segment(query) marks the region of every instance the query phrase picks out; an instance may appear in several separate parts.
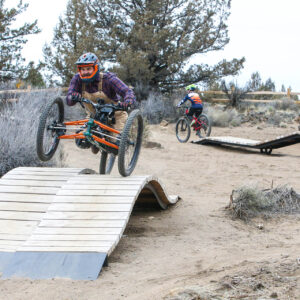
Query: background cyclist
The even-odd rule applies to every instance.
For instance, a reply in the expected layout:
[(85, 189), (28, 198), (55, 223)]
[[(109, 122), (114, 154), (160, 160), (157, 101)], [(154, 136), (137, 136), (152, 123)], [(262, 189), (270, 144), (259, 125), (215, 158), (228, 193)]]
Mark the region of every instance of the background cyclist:
[(178, 104), (177, 107), (179, 107), (184, 103), (187, 101), (190, 101), (192, 105), (191, 106), (189, 109), (189, 111), (187, 114), (188, 118), (192, 121), (190, 125), (192, 126), (195, 122), (195, 120), (193, 120), (193, 116), (197, 117), (197, 119), (202, 112), (203, 108), (203, 106), (202, 101), (198, 93), (195, 92), (196, 88), (196, 85), (194, 84), (190, 84), (192, 85), (189, 85), (185, 88), (188, 93)]

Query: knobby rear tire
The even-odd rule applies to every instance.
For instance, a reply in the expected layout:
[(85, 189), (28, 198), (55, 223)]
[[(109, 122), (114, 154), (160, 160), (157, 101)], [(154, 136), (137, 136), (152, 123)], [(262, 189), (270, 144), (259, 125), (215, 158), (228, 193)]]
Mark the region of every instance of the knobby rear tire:
[[(131, 112), (127, 120), (122, 133), (119, 147), (118, 156), (118, 169), (120, 174), (125, 177), (130, 175), (133, 171), (136, 165), (139, 156), (140, 150), (142, 144), (143, 126), (143, 119), (140, 110), (136, 109)], [(136, 119), (137, 123), (137, 133), (135, 142), (134, 147), (134, 151), (129, 163), (126, 167), (126, 161), (125, 157), (127, 151), (130, 146), (128, 143), (131, 137), (129, 136), (133, 123)]]
[[(176, 136), (179, 142), (184, 143), (185, 143), (189, 140), (191, 132), (190, 125), (188, 121), (185, 117), (180, 117), (182, 118), (179, 118), (176, 124)], [(184, 135), (182, 136), (181, 137), (180, 132), (184, 132)]]
[(38, 127), (36, 144), (37, 150), (37, 154), (40, 160), (43, 161), (48, 161), (52, 158), (56, 151), (60, 140), (58, 139), (58, 135), (54, 135), (53, 138), (53, 142), (49, 151), (45, 152), (44, 147), (44, 139), (47, 128), (46, 127), (47, 119), (51, 110), (54, 106), (57, 106), (58, 112), (58, 114), (57, 123), (63, 123), (64, 119), (64, 107), (63, 102), (61, 98), (57, 98), (47, 104), (40, 118)]
[(102, 174), (110, 174), (114, 165), (116, 157), (114, 154), (106, 152), (107, 151), (102, 151), (100, 160), (99, 173)]
[(199, 117), (199, 119), (205, 120), (206, 125), (207, 127), (204, 135), (201, 134), (202, 133), (202, 129), (201, 131), (200, 129), (201, 133), (200, 132), (201, 136), (202, 137), (209, 137), (211, 133), (211, 122), (209, 118), (206, 114), (201, 114)]

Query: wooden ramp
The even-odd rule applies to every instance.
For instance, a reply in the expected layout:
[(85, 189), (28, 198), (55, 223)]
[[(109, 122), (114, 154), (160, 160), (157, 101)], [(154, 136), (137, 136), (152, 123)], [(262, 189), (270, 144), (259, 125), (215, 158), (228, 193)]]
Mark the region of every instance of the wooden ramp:
[(103, 265), (118, 243), (125, 229), (135, 203), (154, 205), (165, 210), (169, 205), (177, 202), (178, 196), (168, 196), (161, 182), (153, 176), (136, 176), (126, 177), (106, 175), (92, 174), (90, 170), (83, 169), (57, 168), (17, 168), (4, 175), (0, 180), (0, 234), (0, 272), (2, 272), (2, 278), (20, 277), (39, 278), (49, 278), (60, 277), (76, 279), (96, 279)]
[(206, 145), (206, 144), (219, 145), (226, 145), (242, 147), (246, 147), (256, 149), (260, 149), (261, 153), (271, 154), (272, 150), (279, 148), (284, 147), (298, 143), (300, 143), (300, 131), (287, 135), (283, 136), (279, 136), (272, 140), (268, 140), (262, 141), (247, 139), (240, 138), (228, 136), (218, 137), (211, 137), (203, 138), (197, 141), (193, 141), (193, 143), (201, 144)]

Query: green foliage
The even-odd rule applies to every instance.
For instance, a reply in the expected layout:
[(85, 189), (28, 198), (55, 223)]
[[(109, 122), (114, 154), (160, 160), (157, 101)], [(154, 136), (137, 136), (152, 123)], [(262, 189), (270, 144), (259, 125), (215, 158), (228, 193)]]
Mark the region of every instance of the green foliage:
[(23, 79), (26, 83), (32, 85), (30, 86), (41, 88), (46, 86), (42, 75), (40, 71), (43, 67), (44, 65), (40, 63), (37, 67), (34, 66), (34, 62), (31, 61), (28, 65), (27, 69), (24, 75), (23, 74)]
[(6, 82), (17, 77), (17, 72), (24, 72), (24, 66), (22, 64), (24, 60), (21, 56), (21, 51), (23, 46), (27, 41), (25, 36), (32, 34), (36, 34), (40, 32), (39, 28), (37, 26), (37, 20), (31, 23), (24, 23), (24, 25), (16, 29), (13, 24), (17, 17), (27, 9), (28, 4), (23, 4), (21, 0), (18, 4), (16, 8), (8, 9), (4, 7), (5, 0), (0, 0), (0, 54), (1, 52), (0, 61), (0, 82)]
[(108, 1), (100, 0), (69, 0), (66, 15), (61, 19), (55, 31), (55, 36), (50, 46), (46, 46), (44, 50), (46, 63), (55, 76), (59, 77), (62, 83), (68, 82), (75, 70), (73, 64), (79, 55), (86, 51), (91, 51), (99, 55), (102, 62), (109, 62), (113, 63), (112, 71), (117, 72), (120, 78), (132, 86), (149, 86), (153, 90), (159, 89), (164, 92), (170, 91), (176, 87), (183, 87), (190, 83), (205, 82), (236, 74), (243, 66), (244, 58), (230, 61), (223, 60), (213, 67), (203, 64), (196, 64), (186, 69), (187, 62), (194, 55), (220, 50), (229, 42), (226, 22), (230, 13), (230, 0), (155, 0), (145, 0), (141, 1), (129, 0), (112, 0)]

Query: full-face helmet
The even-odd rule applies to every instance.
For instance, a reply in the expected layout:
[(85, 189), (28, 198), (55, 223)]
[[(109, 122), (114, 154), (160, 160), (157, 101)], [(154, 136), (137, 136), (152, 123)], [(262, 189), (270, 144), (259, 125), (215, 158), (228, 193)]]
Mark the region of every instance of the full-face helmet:
[(79, 74), (83, 82), (88, 82), (93, 81), (96, 76), (99, 72), (99, 62), (98, 57), (93, 53), (89, 52), (80, 56), (76, 63)]

